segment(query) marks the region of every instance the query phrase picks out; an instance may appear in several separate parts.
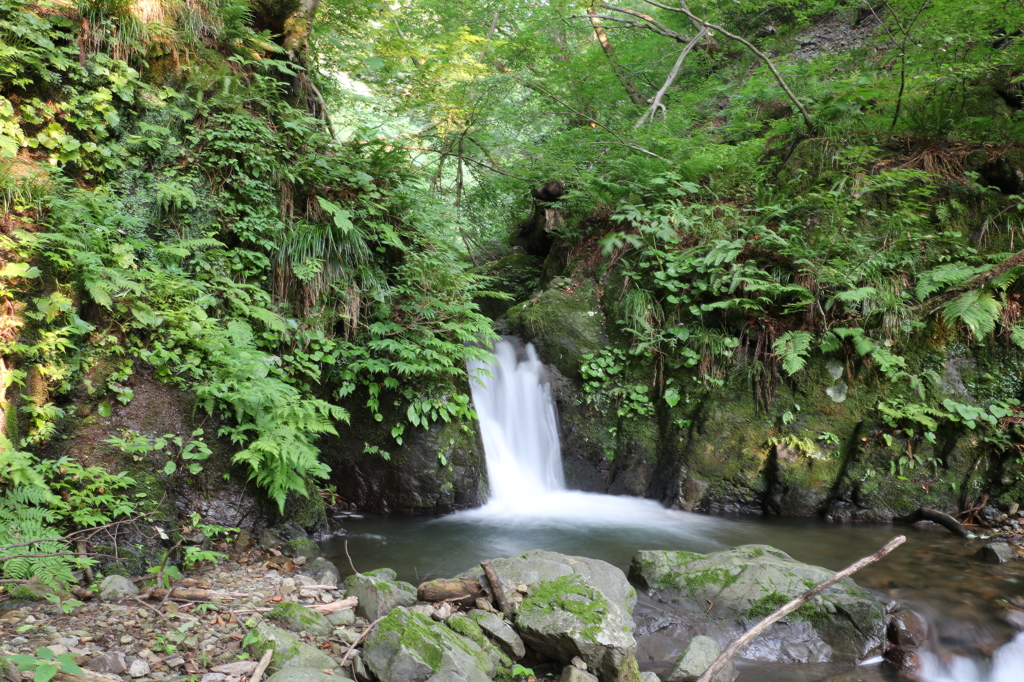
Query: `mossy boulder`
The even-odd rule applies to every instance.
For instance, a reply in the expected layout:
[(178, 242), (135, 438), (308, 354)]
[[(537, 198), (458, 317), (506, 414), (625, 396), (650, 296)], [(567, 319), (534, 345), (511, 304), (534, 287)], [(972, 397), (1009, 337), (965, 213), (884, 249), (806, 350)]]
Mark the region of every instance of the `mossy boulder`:
[(415, 586), (395, 579), (395, 573), (387, 568), (379, 571), (349, 576), (346, 580), (346, 597), (355, 597), (359, 600), (354, 612), (371, 622), (387, 614), (398, 606), (407, 607), (416, 603), (417, 595)]
[(365, 664), (381, 682), (424, 682), (428, 680), (459, 680), (463, 682), (489, 682), (495, 671), (493, 664), (477, 644), (442, 624), (420, 614), (411, 612), (402, 606), (391, 611), (378, 625), (365, 643), (362, 654)]
[(294, 557), (305, 557), (309, 559), (315, 559), (320, 557), (322, 553), (318, 544), (309, 538), (296, 538), (285, 543), (282, 553), (287, 556)]
[(340, 668), (339, 662), (312, 646), (300, 641), (297, 635), (275, 626), (265, 623), (260, 623), (250, 633), (246, 651), (254, 658), (259, 660), (268, 649), (274, 649), (269, 668), (272, 672), (288, 668), (307, 668), (336, 670)]
[[(746, 545), (708, 555), (679, 551), (642, 551), (635, 554), (630, 567), (630, 579), (658, 600), (670, 605), (673, 611), (705, 627), (708, 634), (716, 634), (726, 642), (781, 606), (834, 574), (829, 570), (796, 561), (783, 552), (766, 545)], [(882, 650), (885, 632), (885, 605), (847, 578), (826, 591), (782, 621), (754, 643), (743, 655), (748, 658), (794, 662), (856, 662)]]
[(297, 603), (283, 602), (266, 614), (266, 618), (293, 632), (306, 632), (319, 636), (327, 636), (333, 633), (334, 627), (328, 619), (323, 615)]
[[(632, 611), (637, 595), (619, 568), (603, 561), (539, 550), (534, 550), (508, 558), (493, 559), (492, 564), (500, 579), (528, 585), (528, 592), (515, 617), (516, 628), (524, 641), (536, 650), (563, 664), (569, 664), (577, 655), (592, 669), (599, 671), (602, 679), (624, 682), (638, 682), (639, 676), (635, 655), (637, 645), (633, 635)], [(482, 578), (482, 570), (476, 569), (465, 574)]]
[(604, 327), (604, 316), (597, 297), (594, 284), (589, 282), (570, 284), (568, 280), (556, 279), (546, 290), (537, 297), (511, 308), (506, 315), (509, 330), (534, 343), (545, 362), (552, 364), (564, 375), (577, 380), (581, 378), (580, 369), (583, 355), (596, 352), (609, 343)]

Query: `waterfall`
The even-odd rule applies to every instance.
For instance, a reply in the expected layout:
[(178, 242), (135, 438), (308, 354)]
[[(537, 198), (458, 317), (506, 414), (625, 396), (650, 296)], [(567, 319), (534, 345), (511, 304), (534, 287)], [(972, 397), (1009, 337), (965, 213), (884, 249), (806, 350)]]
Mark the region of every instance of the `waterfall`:
[(957, 656), (943, 662), (935, 654), (923, 653), (920, 679), (927, 682), (1024, 682), (1024, 633), (1019, 633), (1015, 639), (1001, 647), (992, 655), (991, 666), (987, 666), (968, 658)]
[[(531, 343), (523, 349), (511, 341), (502, 339), (493, 345), (491, 362), (471, 362), (469, 368), (470, 376), (478, 378), (482, 385), (473, 380), (471, 389), (485, 450), (492, 502), (507, 503), (520, 499), (538, 496), (565, 489), (556, 414), (545, 369)], [(492, 376), (481, 376), (480, 369), (486, 369)]]
[[(570, 524), (582, 533), (588, 529), (608, 537), (610, 528), (629, 534), (654, 530), (708, 546), (709, 550), (719, 544), (701, 539), (703, 529), (711, 520), (676, 510), (666, 509), (653, 500), (569, 490), (565, 489), (556, 411), (551, 395), (547, 371), (531, 344), (524, 346), (516, 338), (506, 337), (494, 344), (489, 361), (470, 363), (471, 389), (485, 450), (490, 492), (489, 502), (482, 507), (457, 513), (452, 518), (459, 521), (474, 521), (556, 526)], [(479, 376), (480, 369), (486, 369), (490, 376)]]

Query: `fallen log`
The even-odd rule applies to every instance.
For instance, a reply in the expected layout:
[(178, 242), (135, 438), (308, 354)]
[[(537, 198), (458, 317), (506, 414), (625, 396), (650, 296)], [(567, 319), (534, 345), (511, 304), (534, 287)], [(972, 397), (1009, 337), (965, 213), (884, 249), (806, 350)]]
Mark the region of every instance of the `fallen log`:
[(919, 508), (910, 514), (893, 519), (897, 522), (912, 524), (924, 520), (933, 522), (942, 526), (951, 532), (961, 537), (968, 538), (975, 537), (964, 526), (951, 516), (933, 509), (925, 508)]
[(897, 536), (875, 553), (858, 561), (812, 588), (800, 596), (792, 600), (758, 623), (730, 644), (699, 678), (696, 682), (711, 682), (734, 655), (770, 626), (796, 610), (826, 590), (864, 567), (881, 559), (906, 541), (906, 536)]
[(487, 596), (477, 578), (454, 578), (452, 579), (439, 579), (421, 583), (416, 590), (419, 601), (432, 602), (456, 601), (468, 606), (474, 604), (476, 599)]

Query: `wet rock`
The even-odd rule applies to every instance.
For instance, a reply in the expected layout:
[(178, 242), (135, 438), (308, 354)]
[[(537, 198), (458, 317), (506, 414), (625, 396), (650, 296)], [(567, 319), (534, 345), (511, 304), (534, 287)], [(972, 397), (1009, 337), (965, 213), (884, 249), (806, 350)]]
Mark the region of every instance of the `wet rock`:
[(300, 667), (289, 667), (275, 673), (268, 678), (266, 682), (337, 682), (353, 679), (344, 671), (340, 670), (336, 670), (333, 674), (329, 674), (318, 668)]
[(261, 546), (265, 548), (271, 548), (280, 547), (292, 540), (308, 537), (303, 529), (291, 523), (288, 523), (277, 526), (264, 528), (260, 533), (258, 539)]
[(372, 622), (385, 615), (398, 606), (408, 607), (416, 603), (416, 588), (408, 583), (395, 580), (396, 574), (388, 568), (378, 571), (350, 576), (346, 581), (346, 596), (358, 598), (358, 604), (355, 609), (355, 614)]
[[(681, 682), (701, 676), (721, 654), (722, 650), (716, 641), (707, 636), (699, 635), (692, 639), (683, 653), (676, 661), (666, 682)], [(732, 682), (737, 676), (734, 664), (731, 662), (713, 678), (713, 682)]]
[(468, 612), (467, 616), (475, 622), (489, 638), (496, 642), (507, 655), (515, 659), (519, 659), (525, 655), (525, 645), (520, 637), (510, 625), (493, 613), (475, 609)]
[(366, 665), (381, 682), (424, 682), (428, 680), (461, 680), (465, 682), (488, 682), (494, 672), (494, 668), (480, 647), (441, 624), (400, 606), (393, 609), (368, 638), (361, 655)]
[(640, 682), (661, 682), (660, 678), (653, 672), (647, 671), (640, 673)]
[(269, 668), (275, 671), (290, 667), (310, 667), (320, 669), (338, 669), (340, 664), (335, 659), (313, 647), (300, 641), (296, 635), (277, 627), (262, 623), (249, 633), (253, 639), (245, 649), (256, 659), (259, 659), (267, 649), (273, 649), (274, 653)]
[(334, 626), (325, 616), (299, 604), (288, 602), (283, 602), (266, 614), (266, 618), (277, 623), (283, 627), (294, 632), (306, 632), (318, 636), (327, 636), (333, 633)]
[(312, 577), (316, 582), (316, 584), (337, 586), (340, 578), (340, 573), (337, 567), (333, 563), (322, 557), (315, 557), (305, 567), (304, 573)]
[[(500, 578), (516, 584), (527, 584), (529, 591), (515, 617), (516, 627), (523, 640), (536, 650), (564, 665), (577, 655), (604, 680), (635, 680), (638, 674), (635, 656), (636, 642), (632, 635), (634, 624), (631, 615), (637, 597), (621, 570), (604, 561), (537, 550), (512, 557), (493, 559), (492, 564)], [(465, 574), (481, 579), (483, 569), (475, 569)]]
[(927, 640), (928, 634), (927, 623), (919, 616), (913, 612), (905, 609), (897, 612), (891, 618), (887, 628), (887, 635), (890, 642), (897, 646), (923, 646)]
[(120, 675), (126, 671), (127, 665), (123, 654), (115, 651), (108, 651), (93, 658), (85, 667), (97, 673), (105, 674)]
[(99, 595), (102, 600), (107, 601), (120, 601), (128, 597), (139, 595), (139, 589), (128, 578), (118, 575), (110, 575), (103, 579), (99, 588)]
[(883, 656), (884, 662), (886, 666), (896, 671), (909, 674), (916, 673), (920, 666), (920, 659), (917, 653), (910, 649), (905, 649), (901, 647), (894, 647), (885, 652)]
[(9, 588), (8, 592), (11, 598), (18, 601), (41, 601), (52, 596), (57, 596), (57, 592), (51, 587), (34, 578), (25, 583)]
[[(784, 552), (765, 545), (746, 545), (731, 550), (705, 555), (687, 552), (646, 551), (635, 554), (630, 569), (630, 578), (660, 602), (667, 604), (703, 634), (714, 634), (716, 640), (731, 641), (748, 627), (813, 586), (832, 576), (831, 571), (795, 561)], [(797, 662), (856, 662), (881, 651), (885, 633), (885, 607), (851, 580), (847, 579), (828, 590), (769, 630), (745, 651), (746, 658)]]
[(562, 672), (559, 682), (599, 682), (598, 678), (586, 671), (570, 665), (565, 667)]
[(978, 559), (987, 563), (997, 564), (1006, 562), (1012, 559), (1016, 558), (1016, 553), (1012, 547), (1008, 544), (1003, 542), (993, 542), (987, 544), (977, 551), (974, 556)]

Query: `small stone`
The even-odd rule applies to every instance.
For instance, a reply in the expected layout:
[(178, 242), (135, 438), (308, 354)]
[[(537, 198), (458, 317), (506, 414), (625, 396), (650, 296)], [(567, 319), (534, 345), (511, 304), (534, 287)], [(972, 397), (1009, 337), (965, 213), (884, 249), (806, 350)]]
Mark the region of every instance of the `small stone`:
[(587, 665), (579, 656), (575, 656), (571, 661), (571, 665), (581, 670), (587, 671)]
[(570, 665), (565, 667), (562, 672), (559, 682), (599, 682), (598, 678), (591, 674), (574, 666)]
[[(331, 612), (326, 615), (327, 619), (333, 626), (340, 627), (355, 624), (355, 614), (353, 609), (348, 608)], [(422, 606), (426, 608), (420, 611), (423, 615), (429, 616), (432, 614), (433, 608), (428, 605), (416, 605), (409, 610), (413, 610), (417, 607)]]
[(141, 658), (136, 658), (128, 668), (128, 673), (130, 677), (135, 678), (143, 677), (149, 675), (151, 671), (150, 664), (145, 660)]
[(280, 593), (283, 595), (288, 595), (296, 591), (296, 584), (294, 578), (284, 578), (281, 582)]
[(927, 625), (924, 620), (911, 611), (901, 610), (894, 615), (888, 624), (887, 633), (889, 641), (896, 646), (921, 646), (927, 641), (928, 633)]
[(130, 635), (123, 635), (119, 640), (120, 644), (126, 645), (131, 644), (135, 639)]
[(28, 644), (29, 640), (24, 637), (18, 636), (13, 638), (9, 642), (9, 644), (17, 646)]
[(475, 600), (475, 604), (476, 608), (485, 611), (490, 612), (494, 612), (495, 610), (489, 600), (484, 598), (479, 598)]
[(180, 656), (176, 656), (171, 658), (165, 659), (164, 663), (170, 668), (176, 668), (181, 666), (185, 664), (185, 659)]
[(61, 637), (56, 640), (58, 644), (60, 644), (70, 648), (79, 646), (80, 641), (78, 637)]
[(122, 653), (114, 651), (109, 651), (93, 658), (86, 667), (91, 670), (98, 673), (119, 675), (127, 669), (126, 661)]
[(985, 562), (995, 564), (1004, 563), (1015, 557), (1015, 553), (1009, 544), (1002, 542), (993, 542), (987, 544), (976, 552), (975, 558)]
[[(215, 673), (208, 673), (201, 678), (201, 682), (220, 682), (228, 677), (228, 675), (223, 673)], [(252, 673), (252, 670), (248, 671)], [(255, 668), (254, 664), (253, 671)]]
[(128, 597), (139, 595), (139, 589), (127, 577), (116, 575), (109, 575), (100, 583), (99, 590), (99, 595), (102, 600), (107, 601), (120, 601)]
[(293, 559), (293, 564), (296, 566), (304, 566), (309, 561), (308, 557), (304, 556), (298, 556)]
[(169, 602), (163, 605), (163, 609), (165, 613), (171, 614), (175, 614), (179, 613), (179, 605), (173, 602)]

